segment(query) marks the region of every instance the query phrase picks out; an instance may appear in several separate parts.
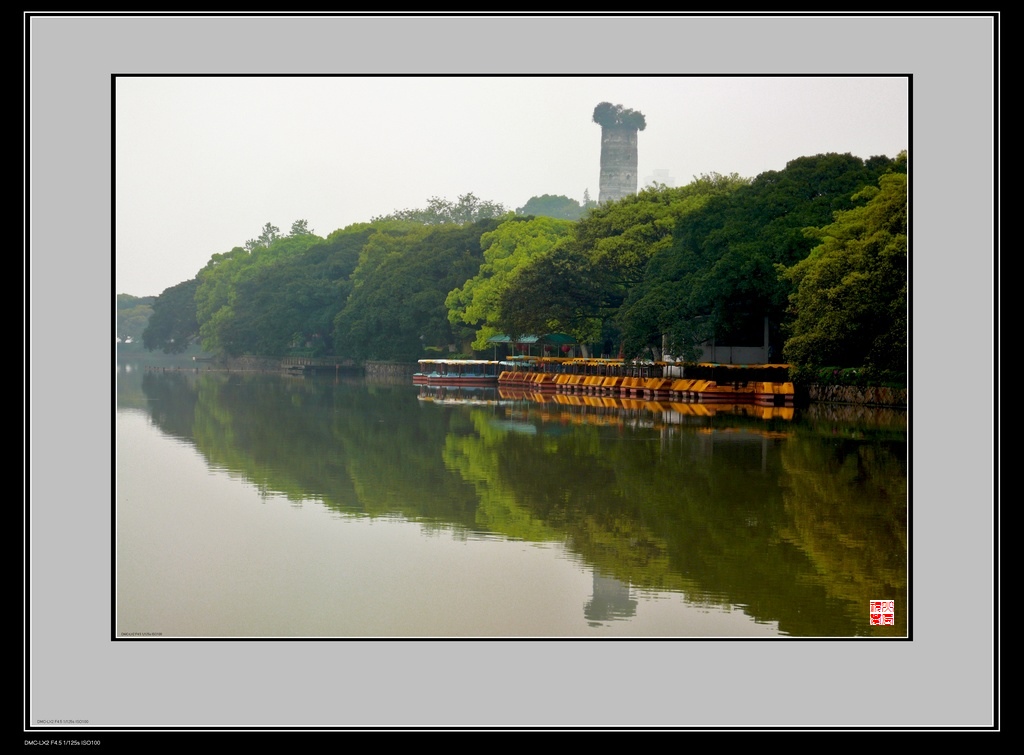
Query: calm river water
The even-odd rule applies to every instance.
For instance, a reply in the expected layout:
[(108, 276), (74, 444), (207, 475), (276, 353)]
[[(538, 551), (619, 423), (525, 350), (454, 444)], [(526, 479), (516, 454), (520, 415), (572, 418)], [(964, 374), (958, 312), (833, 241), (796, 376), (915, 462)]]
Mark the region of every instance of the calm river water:
[[(792, 411), (504, 396), (496, 390), (439, 393), (405, 383), (375, 383), (356, 378), (149, 369), (127, 363), (118, 368), (115, 436), (116, 618), (118, 635), (172, 638), (383, 638), (641, 638), (905, 637), (907, 633), (908, 503), (906, 412), (818, 406)], [(869, 605), (873, 600), (894, 600), (892, 625), (871, 623)]]

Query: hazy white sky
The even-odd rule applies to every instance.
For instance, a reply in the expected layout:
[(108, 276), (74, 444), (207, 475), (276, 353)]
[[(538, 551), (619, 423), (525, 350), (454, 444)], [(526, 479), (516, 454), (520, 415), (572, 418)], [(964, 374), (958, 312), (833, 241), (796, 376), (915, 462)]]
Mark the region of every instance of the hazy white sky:
[(299, 77), (127, 76), (115, 79), (115, 243), (116, 291), (136, 295), (154, 295), (195, 275), (211, 257), (255, 238), (268, 221), (286, 233), (295, 219), (305, 219), (318, 236), (399, 209), (424, 207), (431, 196), (453, 200), (468, 192), (514, 211), (534, 195), (559, 194), (582, 200), (585, 189), (597, 200), (601, 128), (590, 119), (595, 105), (604, 100), (643, 112), (648, 123), (638, 140), (639, 180), (665, 170), (677, 186), (710, 172), (751, 177), (768, 170), (780, 170), (793, 158), (827, 152), (893, 156), (909, 147), (909, 84), (903, 76), (682, 77), (326, 76)]

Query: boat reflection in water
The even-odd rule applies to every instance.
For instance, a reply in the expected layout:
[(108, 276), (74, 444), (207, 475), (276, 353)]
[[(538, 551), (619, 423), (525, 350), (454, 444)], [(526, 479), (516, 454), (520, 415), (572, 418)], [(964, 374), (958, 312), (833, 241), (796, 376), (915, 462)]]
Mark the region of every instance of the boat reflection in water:
[(494, 387), (420, 385), (419, 401), (443, 404), (501, 407), (509, 416), (531, 417), (543, 423), (547, 422), (606, 425), (623, 424), (652, 427), (700, 423), (716, 416), (729, 415), (761, 420), (794, 420), (795, 409), (791, 406), (767, 406), (750, 403), (695, 403), (604, 395), (559, 393), (505, 385)]
[(421, 383), (417, 399), (421, 401), (442, 404), (476, 405), (481, 406), (497, 404), (500, 400), (511, 404), (511, 399), (499, 396), (499, 391), (496, 385), (492, 386), (458, 385), (445, 385)]

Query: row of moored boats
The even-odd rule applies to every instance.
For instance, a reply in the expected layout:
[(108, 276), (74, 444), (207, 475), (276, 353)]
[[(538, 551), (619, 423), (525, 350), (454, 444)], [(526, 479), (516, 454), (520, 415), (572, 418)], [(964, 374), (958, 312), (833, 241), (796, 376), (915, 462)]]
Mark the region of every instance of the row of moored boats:
[(662, 363), (658, 362), (631, 362), (615, 359), (586, 359), (534, 358), (504, 361), (490, 360), (433, 359), (420, 361), (419, 368), (413, 379), (414, 384), (441, 386), (495, 386), (535, 393), (557, 393), (690, 402), (750, 403), (774, 406), (791, 406), (795, 398), (795, 388), (789, 377), (788, 364), (743, 365)]

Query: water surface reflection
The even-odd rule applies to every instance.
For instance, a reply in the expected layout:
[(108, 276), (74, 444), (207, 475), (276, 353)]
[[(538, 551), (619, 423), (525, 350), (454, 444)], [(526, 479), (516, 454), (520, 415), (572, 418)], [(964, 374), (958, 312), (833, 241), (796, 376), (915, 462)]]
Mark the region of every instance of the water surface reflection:
[[(906, 417), (900, 412), (866, 412), (851, 421), (832, 410), (799, 411), (750, 407), (696, 407), (648, 402), (573, 401), (574, 397), (511, 395), (490, 389), (465, 393), (344, 379), (207, 372), (133, 370), (118, 376), (118, 411), (146, 417), (152, 429), (196, 451), (206, 469), (271, 501), (287, 501), (294, 509), (315, 508), (334, 519), (335, 527), (307, 514), (285, 549), (271, 531), (252, 534), (290, 574), (306, 574), (300, 553), (317, 553), (321, 566), (345, 571), (344, 585), (309, 574), (290, 602), (309, 600), (330, 620), (297, 619), (311, 608), (269, 622), (254, 605), (236, 609), (234, 620), (183, 622), (185, 634), (468, 636), (904, 636), (906, 632), (907, 508)], [(282, 575), (242, 578), (224, 563), (206, 574), (211, 601), (231, 592), (218, 580), (254, 581), (252, 600)], [(120, 563), (127, 562), (146, 517), (118, 495), (127, 525), (118, 532)], [(223, 503), (223, 478), (206, 490), (162, 491), (169, 501), (203, 501), (199, 518)], [(210, 528), (234, 528), (237, 537), (260, 523), (250, 506), (239, 504)], [(896, 626), (869, 626), (867, 608), (870, 599), (896, 599)], [(146, 485), (119, 462), (119, 487), (137, 499)], [(371, 554), (364, 545), (377, 539), (356, 522), (394, 527)], [(153, 566), (134, 564), (153, 579), (173, 579)], [(125, 584), (144, 591), (147, 581), (123, 574)], [(118, 445), (143, 430), (127, 427), (119, 432)], [(185, 541), (193, 524), (176, 522)], [(163, 463), (153, 456), (132, 466)]]

